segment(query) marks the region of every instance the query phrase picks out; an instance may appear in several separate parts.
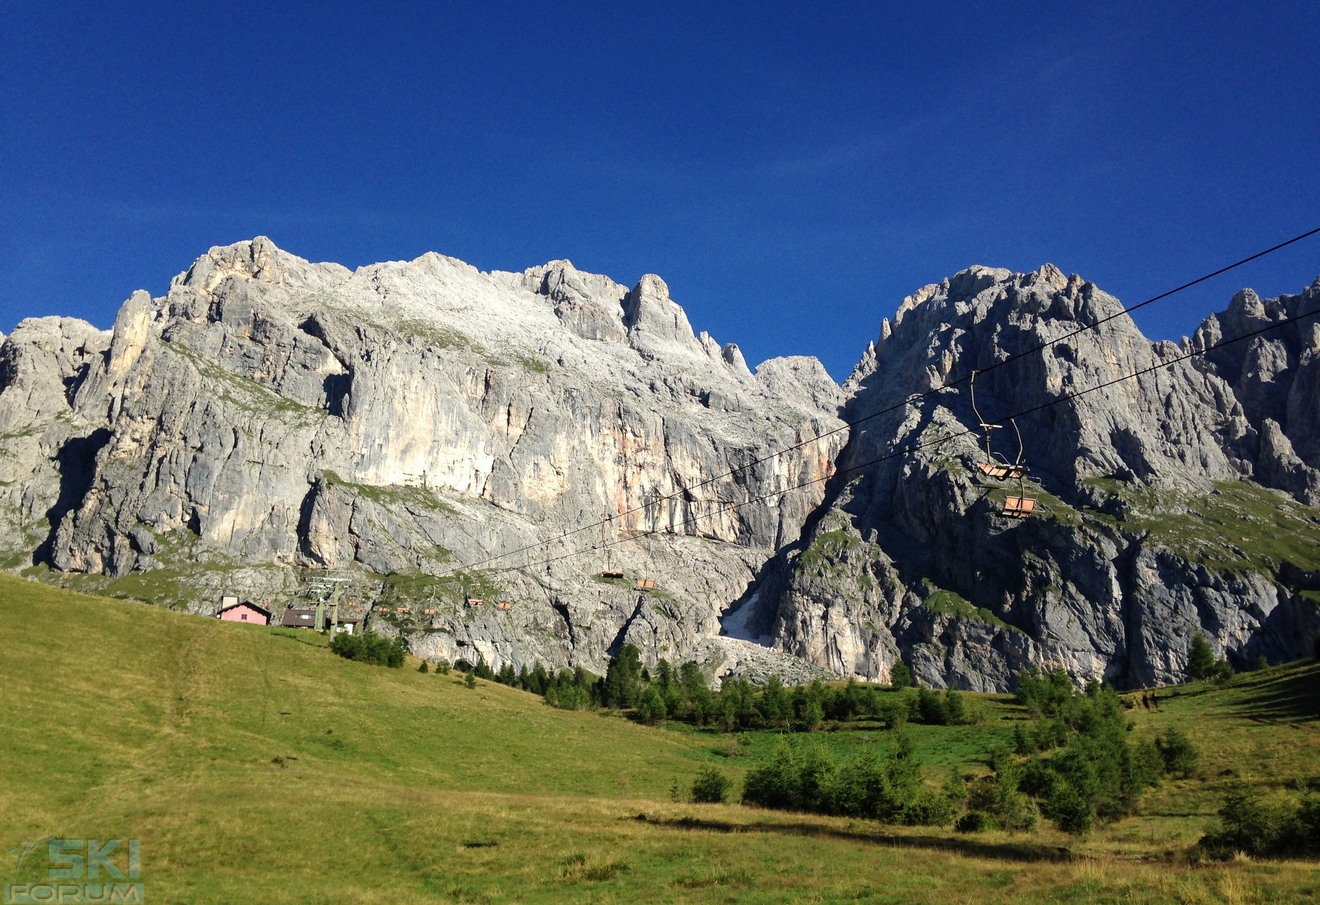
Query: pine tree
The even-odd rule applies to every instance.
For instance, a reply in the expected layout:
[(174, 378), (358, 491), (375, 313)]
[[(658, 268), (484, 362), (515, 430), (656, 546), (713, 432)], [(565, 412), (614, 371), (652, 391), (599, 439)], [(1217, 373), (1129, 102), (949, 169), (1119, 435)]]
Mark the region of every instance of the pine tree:
[(1201, 680), (1210, 678), (1216, 674), (1216, 658), (1206, 638), (1201, 632), (1195, 632), (1191, 639), (1187, 669), (1187, 676), (1193, 680)]

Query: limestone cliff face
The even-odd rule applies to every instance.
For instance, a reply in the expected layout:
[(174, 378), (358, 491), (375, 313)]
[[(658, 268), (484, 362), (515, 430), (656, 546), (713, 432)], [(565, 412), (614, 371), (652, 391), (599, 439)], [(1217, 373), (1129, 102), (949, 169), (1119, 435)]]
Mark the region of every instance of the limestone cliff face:
[[(6, 435), (6, 517), (29, 533), (9, 550), (111, 591), (136, 581), (174, 589), (175, 604), (206, 612), (222, 590), (283, 604), (319, 574), (345, 579), (342, 596), (368, 608), (382, 631), (402, 630), (420, 655), (493, 662), (602, 665), (608, 649), (626, 638), (652, 656), (717, 658), (720, 612), (742, 596), (776, 546), (793, 541), (816, 504), (844, 434), (770, 457), (839, 427), (840, 390), (814, 359), (770, 363), (754, 376), (736, 348), (694, 333), (661, 279), (647, 275), (631, 290), (560, 261), (519, 274), (485, 273), (440, 255), (358, 269), (308, 263), (259, 240), (209, 251), (156, 300), (138, 292), (124, 304), (110, 337), (68, 319), (25, 322), (3, 345), (0, 432)], [(655, 581), (655, 590), (638, 594), (635, 579)], [(463, 605), (467, 596), (486, 598), (480, 608)]]
[[(1225, 312), (1209, 316), (1188, 343), (1189, 350), (1210, 350), (1196, 361), (1205, 372), (1219, 377), (1231, 387), (1255, 433), (1258, 445), (1247, 450), (1254, 461), (1253, 478), (1265, 485), (1285, 490), (1304, 503), (1320, 505), (1320, 324), (1312, 317), (1271, 329), (1265, 329), (1320, 307), (1320, 279), (1301, 294), (1262, 301), (1251, 289), (1236, 293)], [(1226, 338), (1252, 335), (1250, 339), (1212, 349)]]
[[(485, 273), (438, 254), (357, 269), (306, 262), (259, 238), (204, 254), (157, 299), (136, 292), (108, 332), (60, 317), (24, 321), (0, 345), (0, 550), (5, 568), (29, 567), (65, 583), (208, 613), (223, 592), (284, 605), (335, 585), (344, 613), (360, 614), (425, 657), (602, 668), (609, 651), (629, 640), (649, 659), (704, 659), (716, 670), (886, 678), (899, 657), (928, 685), (1005, 690), (1025, 666), (1063, 666), (1075, 676), (1139, 685), (1180, 679), (1196, 630), (1238, 662), (1290, 659), (1310, 651), (1320, 596), (1320, 329), (1313, 318), (1221, 348), (1219, 342), (1320, 307), (1320, 281), (1301, 295), (1266, 301), (1245, 290), (1182, 344), (1148, 342), (1122, 314), (1093, 331), (1074, 332), (1120, 311), (1119, 301), (1049, 265), (1026, 275), (976, 266), (904, 299), (841, 391), (814, 358), (773, 359), (751, 372), (737, 347), (696, 332), (660, 277), (644, 275), (632, 289), (559, 260), (518, 273)], [(981, 418), (992, 423), (991, 457), (1028, 466), (1023, 482), (985, 477)], [(1015, 521), (1001, 514), (1008, 495), (1036, 498), (1035, 516)]]
[[(1013, 675), (1029, 665), (1062, 666), (1078, 677), (1141, 685), (1180, 679), (1191, 634), (1200, 630), (1242, 664), (1261, 654), (1277, 661), (1306, 654), (1319, 621), (1312, 598), (1319, 520), (1314, 509), (1248, 481), (1251, 477), (1310, 502), (1315, 471), (1289, 448), (1288, 424), (1304, 449), (1314, 432), (1305, 419), (1313, 351), (1308, 327), (1259, 344), (1283, 347), (1236, 351), (1179, 362), (1186, 348), (1146, 341), (1125, 314), (1017, 360), (1007, 360), (1118, 312), (1120, 304), (1095, 287), (1049, 265), (1030, 275), (976, 267), (906, 298), (845, 387), (850, 396), (845, 417), (857, 425), (839, 463), (839, 476), (800, 550), (785, 558), (774, 620), (777, 645), (840, 673), (884, 678), (900, 656), (926, 684), (988, 690), (1010, 687)], [(1030, 481), (992, 480), (979, 472), (985, 447), (968, 379), (975, 370), (976, 405), (989, 423), (1020, 413), (1021, 447), (1010, 424), (992, 431), (992, 455), (1029, 466)], [(1024, 492), (1040, 500), (1037, 516), (1019, 521), (1001, 515), (1005, 497)], [(1202, 349), (1238, 329), (1231, 306), (1228, 327), (1214, 317), (1196, 335)], [(1274, 305), (1289, 312), (1305, 302), (1295, 298)], [(1259, 389), (1268, 380), (1287, 392)]]

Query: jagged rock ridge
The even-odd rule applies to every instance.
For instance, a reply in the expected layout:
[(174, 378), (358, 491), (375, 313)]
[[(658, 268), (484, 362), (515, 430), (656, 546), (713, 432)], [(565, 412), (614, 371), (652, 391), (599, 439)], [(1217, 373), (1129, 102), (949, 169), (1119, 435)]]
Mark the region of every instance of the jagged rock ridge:
[[(350, 270), (331, 264), (311, 264), (261, 240), (212, 250), (176, 279), (160, 300), (138, 292), (124, 304), (110, 335), (68, 319), (25, 320), (4, 345), (0, 421), (6, 434), (4, 516), (15, 564), (32, 555), (70, 577), (106, 576), (116, 588), (140, 574), (195, 611), (208, 610), (222, 591), (282, 602), (322, 571), (351, 580), (344, 595), (373, 608), (379, 630), (405, 630), (418, 654), (456, 659), (601, 666), (609, 648), (634, 639), (654, 656), (719, 658), (719, 613), (744, 593), (775, 548), (794, 539), (824, 490), (809, 481), (828, 472), (843, 435), (774, 457), (770, 454), (839, 428), (840, 390), (814, 359), (772, 360), (751, 374), (737, 348), (693, 331), (661, 279), (646, 275), (632, 290), (559, 261), (521, 273), (485, 273), (439, 254)], [(508, 610), (463, 606), (477, 592), (512, 603)], [(535, 544), (598, 520), (608, 524), (542, 548)], [(633, 593), (634, 576), (656, 581), (655, 592)], [(501, 556), (490, 569), (468, 574), (463, 565)], [(607, 567), (627, 580), (595, 580)]]
[[(977, 266), (905, 299), (841, 391), (813, 358), (773, 359), (751, 373), (737, 348), (696, 333), (660, 277), (646, 275), (631, 289), (558, 260), (517, 273), (485, 273), (440, 254), (356, 269), (306, 262), (260, 239), (210, 251), (174, 280), (164, 298), (134, 294), (108, 333), (67, 318), (25, 320), (0, 346), (0, 520), (8, 567), (42, 565), (64, 581), (208, 611), (222, 591), (286, 603), (318, 576), (331, 575), (379, 631), (403, 632), (421, 656), (601, 666), (608, 651), (630, 640), (649, 658), (704, 659), (716, 670), (885, 677), (900, 655), (926, 684), (1001, 690), (1027, 665), (1063, 665), (1075, 675), (1137, 685), (1178, 678), (1191, 632), (1200, 629), (1235, 658), (1291, 658), (1309, 649), (1320, 585), (1316, 361), (1320, 332), (1307, 321), (1180, 362), (1184, 354), (1320, 305), (1320, 281), (1301, 295), (1263, 302), (1245, 291), (1182, 345), (1148, 342), (1125, 316), (997, 368), (996, 364), (1119, 310), (1118, 301), (1049, 265), (1027, 275)], [(989, 420), (1037, 408), (1019, 421), (1040, 517), (1013, 523), (997, 514), (1011, 487), (978, 475), (979, 438), (965, 383), (911, 405), (906, 401), (976, 371), (977, 404)], [(722, 617), (741, 600), (736, 634), (762, 644), (719, 638)], [(1139, 370), (1144, 375), (1057, 405), (1042, 405)], [(996, 452), (1012, 460), (1017, 442), (1003, 429), (993, 436)], [(655, 591), (635, 591), (636, 578), (656, 581)]]
[[(906, 298), (847, 384), (849, 421), (859, 423), (839, 461), (841, 475), (802, 546), (781, 563), (774, 635), (780, 647), (841, 673), (884, 678), (900, 656), (926, 684), (990, 690), (1010, 687), (1015, 673), (1031, 665), (1064, 667), (1074, 675), (1135, 686), (1180, 679), (1191, 634), (1201, 630), (1242, 664), (1260, 655), (1278, 661), (1308, 654), (1317, 626), (1317, 515), (1314, 389), (1319, 333), (1309, 324), (1179, 361), (1249, 324), (1320, 306), (1320, 280), (1303, 294), (1264, 305), (1240, 294), (1225, 316), (1212, 317), (1185, 346), (1147, 342), (1126, 315), (998, 367), (1018, 353), (1061, 338), (1121, 310), (1119, 301), (1049, 265), (1030, 275), (976, 267)], [(1021, 493), (1018, 482), (989, 480), (976, 469), (985, 454), (967, 380), (974, 370), (977, 407), (991, 422), (1028, 410), (1017, 422), (1032, 480), (1023, 488), (1041, 501), (1037, 517), (1019, 521), (1000, 515), (1004, 497)], [(1009, 428), (992, 432), (994, 453), (1015, 462), (1019, 447)], [(1139, 376), (1052, 406), (1051, 402), (1140, 372)], [(904, 401), (952, 383), (958, 385), (909, 405)]]

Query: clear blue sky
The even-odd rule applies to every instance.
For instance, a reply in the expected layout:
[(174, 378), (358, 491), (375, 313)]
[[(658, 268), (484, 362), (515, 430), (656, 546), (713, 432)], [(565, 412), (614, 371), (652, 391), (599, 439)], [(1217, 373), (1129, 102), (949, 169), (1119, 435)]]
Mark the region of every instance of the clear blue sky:
[[(295, 255), (352, 266), (440, 251), (486, 269), (518, 270), (559, 257), (631, 285), (646, 271), (661, 274), (698, 329), (741, 345), (751, 363), (780, 354), (815, 354), (841, 380), (904, 295), (976, 262), (1028, 271), (1049, 260), (1132, 303), (1320, 224), (1320, 3), (829, 3), (131, 3), (8, 2), (0, 13), (0, 332), (28, 315), (69, 314), (109, 327), (120, 302), (136, 287), (162, 294), (169, 279), (210, 247), (264, 234)], [(1177, 338), (1244, 285), (1268, 295), (1299, 291), (1320, 274), (1320, 237), (1142, 313), (1139, 322), (1151, 338)]]

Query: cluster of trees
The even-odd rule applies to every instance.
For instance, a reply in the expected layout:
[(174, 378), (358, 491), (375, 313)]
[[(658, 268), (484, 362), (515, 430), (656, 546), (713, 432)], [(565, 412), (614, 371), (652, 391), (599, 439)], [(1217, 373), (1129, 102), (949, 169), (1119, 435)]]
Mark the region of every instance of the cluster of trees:
[(943, 789), (932, 789), (921, 780), (920, 768), (910, 737), (903, 731), (895, 733), (895, 749), (884, 759), (872, 751), (840, 763), (818, 746), (795, 747), (782, 737), (770, 762), (752, 769), (746, 776), (742, 798), (743, 803), (767, 808), (873, 819), (880, 822), (913, 825), (944, 825), (952, 821), (967, 795), (962, 781), (954, 774)]
[[(1095, 825), (1134, 813), (1140, 793), (1160, 783), (1167, 774), (1189, 775), (1196, 767), (1196, 750), (1184, 734), (1173, 728), (1152, 742), (1134, 744), (1127, 739), (1129, 728), (1118, 694), (1094, 682), (1080, 693), (1062, 670), (1049, 673), (1031, 672), (1020, 678), (1018, 697), (1035, 719), (1029, 728), (1015, 730), (1016, 751), (995, 751), (990, 755), (991, 774), (975, 779), (952, 774), (938, 790), (923, 783), (910, 739), (898, 723), (893, 752), (886, 758), (869, 753), (849, 761), (837, 762), (818, 746), (796, 747), (782, 739), (771, 761), (747, 773), (742, 802), (762, 807), (866, 818), (888, 823), (948, 825), (952, 821), (960, 832), (989, 829), (1030, 830), (1042, 815), (1067, 832), (1084, 833)], [(889, 697), (905, 701), (916, 719), (926, 707), (930, 723), (948, 720), (945, 695), (920, 690)], [(1300, 817), (1277, 820), (1278, 826), (1305, 826), (1311, 812), (1303, 809)], [(1280, 830), (1280, 838), (1297, 839), (1297, 832)], [(713, 788), (713, 780), (705, 778), (701, 789)]]
[(1245, 785), (1237, 784), (1230, 788), (1218, 813), (1217, 821), (1197, 845), (1201, 850), (1215, 858), (1231, 858), (1240, 852), (1256, 857), (1290, 857), (1313, 858), (1320, 856), (1320, 797), (1310, 791), (1301, 798), (1272, 803), (1263, 799)]
[(340, 633), (333, 636), (329, 644), (330, 651), (348, 659), (395, 668), (401, 667), (405, 661), (406, 649), (402, 636), (390, 639), (369, 631), (365, 631), (356, 634)]
[[(1067, 832), (1084, 833), (1097, 823), (1111, 821), (1134, 813), (1141, 792), (1159, 784), (1167, 773), (1189, 775), (1196, 765), (1196, 751), (1185, 735), (1172, 728), (1154, 742), (1134, 744), (1127, 737), (1130, 728), (1116, 692), (1093, 681), (1080, 693), (1063, 670), (1047, 673), (1033, 671), (1020, 677), (1017, 698), (1035, 718), (1032, 728), (1016, 728), (1014, 739), (1018, 759), (997, 772), (1000, 784), (1011, 784), (1037, 801), (1041, 813)], [(996, 762), (1007, 761), (1007, 754), (995, 757)]]
[[(544, 696), (548, 704), (567, 709), (628, 709), (649, 725), (672, 719), (731, 732), (746, 729), (814, 730), (826, 721), (870, 720), (895, 730), (893, 750), (882, 756), (872, 751), (848, 760), (835, 760), (819, 745), (795, 745), (782, 737), (770, 761), (747, 772), (740, 801), (753, 806), (862, 818), (907, 825), (953, 825), (960, 831), (1032, 829), (1042, 815), (1067, 832), (1078, 833), (1134, 813), (1140, 794), (1170, 776), (1191, 777), (1199, 754), (1187, 735), (1172, 727), (1151, 742), (1132, 743), (1122, 704), (1114, 690), (1093, 682), (1080, 692), (1065, 671), (1030, 671), (1020, 676), (1016, 696), (1033, 720), (1014, 729), (1014, 749), (990, 752), (990, 774), (977, 778), (952, 773), (939, 789), (923, 783), (911, 739), (902, 729), (908, 721), (945, 725), (978, 721), (958, 692), (903, 688), (912, 682), (906, 669), (895, 671), (891, 689), (856, 683), (831, 688), (818, 681), (788, 689), (775, 677), (759, 688), (744, 679), (728, 681), (712, 692), (698, 663), (688, 662), (676, 669), (662, 659), (653, 672), (643, 667), (637, 647), (624, 645), (601, 678), (580, 667), (549, 672), (540, 664), (515, 671), (508, 663), (497, 672), (484, 663), (456, 665), (469, 679), (484, 678)], [(1242, 785), (1229, 791), (1216, 823), (1198, 846), (1211, 857), (1229, 857), (1240, 851), (1258, 857), (1320, 855), (1320, 796), (1315, 788), (1299, 799), (1269, 804)], [(330, 648), (344, 657), (396, 667), (403, 663), (403, 642), (368, 634), (335, 636)], [(692, 783), (692, 801), (725, 802), (736, 789), (720, 771), (709, 767)], [(1197, 679), (1232, 676), (1225, 661), (1214, 658), (1203, 636), (1193, 636), (1191, 670)]]
[[(1065, 831), (1077, 833), (1133, 813), (1142, 792), (1159, 784), (1166, 775), (1191, 776), (1198, 754), (1188, 737), (1172, 727), (1152, 742), (1132, 743), (1121, 701), (1112, 689), (1093, 682), (1080, 692), (1065, 671), (1031, 671), (1019, 677), (1017, 697), (1033, 721), (1014, 730), (1014, 750), (990, 752), (991, 774), (976, 779), (951, 775), (939, 790), (924, 785), (904, 725), (909, 721), (940, 725), (976, 722), (977, 716), (958, 692), (865, 685), (854, 681), (831, 688), (818, 681), (788, 689), (775, 677), (758, 688), (745, 679), (726, 680), (719, 691), (711, 691), (698, 663), (688, 662), (676, 669), (662, 659), (652, 672), (642, 665), (637, 647), (624, 644), (601, 678), (579, 667), (550, 672), (539, 664), (516, 671), (507, 664), (497, 672), (482, 662), (466, 670), (471, 675), (541, 694), (549, 704), (566, 709), (606, 708), (631, 710), (636, 718), (651, 725), (670, 719), (732, 732), (747, 729), (814, 730), (827, 721), (870, 721), (896, 730), (894, 751), (886, 758), (871, 754), (838, 763), (817, 746), (795, 747), (782, 739), (771, 761), (748, 772), (741, 801), (763, 807), (867, 818), (895, 824), (955, 824), (960, 831), (988, 829), (1029, 830), (1042, 815)], [(1292, 814), (1269, 818), (1278, 831), (1262, 836), (1286, 850), (1296, 850), (1299, 827), (1313, 827), (1320, 805), (1309, 802)], [(712, 768), (692, 788), (693, 801), (724, 801), (732, 789), (727, 780)], [(1207, 851), (1238, 844), (1237, 828), (1252, 821), (1235, 816), (1218, 835), (1207, 836)], [(899, 670), (894, 678), (906, 684), (911, 675)]]
[(891, 689), (852, 681), (841, 687), (828, 687), (819, 681), (789, 689), (775, 676), (759, 687), (744, 678), (726, 680), (718, 691), (711, 691), (699, 664), (689, 661), (676, 668), (662, 659), (653, 672), (642, 665), (638, 649), (628, 643), (610, 660), (604, 678), (580, 668), (548, 673), (541, 665), (516, 671), (508, 663), (497, 673), (481, 662), (474, 668), (477, 676), (543, 695), (548, 703), (566, 709), (608, 708), (633, 711), (638, 719), (652, 726), (669, 719), (730, 732), (763, 728), (811, 732), (826, 722), (871, 721), (892, 729), (910, 721), (942, 725), (974, 722), (977, 718), (958, 691), (939, 693), (926, 688), (897, 694)]

